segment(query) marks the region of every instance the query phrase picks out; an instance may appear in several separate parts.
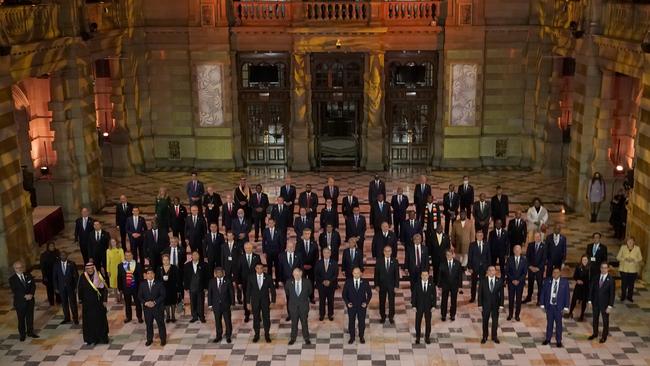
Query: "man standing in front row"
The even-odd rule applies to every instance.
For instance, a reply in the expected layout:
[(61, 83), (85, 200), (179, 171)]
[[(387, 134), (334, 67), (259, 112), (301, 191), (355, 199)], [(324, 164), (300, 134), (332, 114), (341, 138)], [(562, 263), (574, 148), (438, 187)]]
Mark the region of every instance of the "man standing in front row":
[(263, 322), (266, 343), (271, 343), (270, 333), (270, 304), (275, 303), (276, 299), (276, 291), (270, 274), (265, 274), (263, 270), (265, 266), (260, 262), (255, 263), (255, 274), (250, 275), (246, 281), (248, 282), (247, 287), (249, 292), (245, 298), (245, 305), (250, 312), (251, 310), (253, 317), (253, 325), (254, 335), (253, 342), (258, 343), (260, 336), (260, 322)]
[(346, 305), (348, 313), (348, 332), (350, 336), (348, 344), (354, 343), (355, 337), (355, 318), (358, 323), (359, 337), (361, 345), (365, 343), (365, 337), (364, 339), (366, 311), (372, 297), (372, 291), (368, 282), (361, 278), (361, 271), (359, 267), (355, 267), (352, 272), (352, 278), (346, 280), (342, 293), (343, 300)]
[(9, 281), (13, 296), (13, 305), (17, 314), (18, 322), (18, 328), (21, 342), (25, 340), (27, 335), (33, 338), (40, 338), (34, 332), (33, 328), (34, 308), (35, 302), (34, 298), (35, 288), (35, 284), (31, 274), (24, 273), (24, 264), (20, 261), (16, 261), (13, 266), (15, 274), (10, 277)]
[(448, 299), (451, 298), (450, 313), (451, 322), (455, 320), (457, 305), (457, 297), (459, 288), (462, 286), (462, 270), (460, 261), (456, 260), (453, 253), (449, 248), (445, 252), (445, 259), (444, 263), (441, 263), (439, 270), (439, 278), (438, 287), (440, 287), (442, 291), (441, 298), (441, 321), (446, 321)]
[(313, 288), (310, 280), (303, 277), (303, 271), (299, 268), (295, 268), (292, 273), (293, 279), (284, 285), (289, 308), (289, 314), (291, 318), (291, 333), (288, 345), (294, 345), (297, 335), (298, 321), (300, 321), (304, 341), (307, 345), (311, 344), (308, 326), (308, 315), (310, 303), (310, 298), (313, 293)]
[(568, 313), (569, 307), (569, 303), (570, 293), (568, 280), (560, 277), (560, 268), (554, 268), (552, 271), (552, 278), (547, 278), (544, 282), (541, 298), (541, 308), (546, 311), (547, 321), (547, 325), (545, 339), (542, 345), (549, 345), (552, 334), (554, 325), (556, 337), (557, 347), (562, 347), (562, 330), (563, 332), (562, 315), (563, 311)]
[(225, 334), (227, 343), (231, 343), (232, 330), (231, 311), (231, 307), (234, 303), (234, 294), (231, 281), (225, 278), (224, 270), (220, 267), (214, 268), (214, 277), (210, 280), (208, 288), (208, 306), (213, 310), (216, 328), (216, 336), (213, 342), (218, 344), (222, 339), (223, 330), (222, 325), (222, 318), (225, 323), (226, 330)]
[(598, 337), (599, 331), (599, 318), (602, 317), (603, 321), (603, 331), (599, 343), (605, 343), (607, 339), (609, 331), (609, 317), (611, 309), (613, 308), (615, 296), (615, 284), (614, 280), (609, 273), (609, 267), (608, 263), (604, 262), (600, 264), (600, 274), (592, 281), (589, 302), (592, 306), (593, 314), (593, 334), (587, 339), (592, 340)]
[(415, 321), (416, 333), (416, 344), (420, 344), (421, 330), (421, 323), (424, 315), (425, 321), (425, 343), (430, 345), (431, 322), (432, 308), (436, 308), (436, 292), (435, 285), (433, 282), (433, 278), (429, 276), (429, 271), (423, 270), (420, 274), (420, 281), (416, 281), (412, 287), (412, 297), (411, 304), (416, 310), (416, 317)]
[(490, 318), (492, 318), (491, 335), (493, 342), (498, 344), (500, 342), (497, 336), (499, 312), (503, 307), (504, 300), (503, 281), (499, 278), (496, 277), (496, 270), (494, 266), (489, 266), (487, 270), (487, 276), (482, 279), (479, 290), (478, 305), (482, 312), (482, 335), (481, 344), (486, 343), (488, 334), (488, 325)]
[(153, 322), (156, 321), (159, 335), (162, 347), (166, 344), (166, 329), (164, 315), (165, 298), (166, 294), (164, 285), (160, 282), (154, 280), (154, 268), (148, 267), (145, 273), (145, 280), (140, 285), (138, 293), (138, 300), (142, 303), (146, 327), (146, 336), (147, 340), (145, 345), (150, 346), (153, 342)]

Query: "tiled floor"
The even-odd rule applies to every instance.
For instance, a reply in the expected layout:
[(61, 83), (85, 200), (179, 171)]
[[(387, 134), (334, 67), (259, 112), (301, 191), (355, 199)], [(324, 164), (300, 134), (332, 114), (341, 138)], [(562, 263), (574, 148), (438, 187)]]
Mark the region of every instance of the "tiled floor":
[[(39, 284), (37, 294), (36, 326), (42, 338), (21, 343), (15, 330), (16, 322), (7, 289), (0, 291), (0, 365), (96, 365), (194, 365), (231, 364), (235, 365), (344, 364), (375, 365), (428, 365), (432, 364), (489, 365), (645, 365), (650, 364), (650, 303), (647, 290), (640, 285), (635, 304), (617, 302), (612, 315), (611, 337), (605, 345), (586, 340), (591, 331), (590, 316), (585, 322), (565, 321), (564, 348), (559, 349), (541, 345), (544, 335), (545, 317), (542, 311), (530, 305), (524, 306), (521, 322), (508, 322), (502, 313), (500, 333), (501, 344), (480, 345), (480, 315), (475, 304), (468, 304), (468, 290), (459, 299), (459, 314), (455, 322), (441, 322), (439, 316), (434, 316), (432, 345), (414, 345), (414, 312), (409, 305), (410, 293), (407, 282), (402, 282), (397, 299), (396, 325), (378, 325), (377, 292), (371, 303), (365, 345), (348, 345), (346, 331), (347, 318), (341, 302), (336, 303), (335, 321), (318, 322), (317, 307), (313, 306), (310, 315), (310, 330), (314, 343), (307, 347), (299, 340), (294, 346), (287, 346), (290, 325), (284, 321), (284, 296), (278, 296), (278, 304), (272, 308), (272, 344), (252, 343), (252, 324), (243, 322), (243, 309), (238, 305), (233, 312), (234, 335), (233, 344), (213, 344), (214, 324), (209, 313), (207, 324), (189, 324), (187, 315), (175, 324), (168, 324), (168, 343), (163, 349), (156, 343), (150, 348), (144, 346), (144, 325), (135, 323), (123, 324), (123, 307), (111, 297), (109, 304), (110, 345), (87, 347), (83, 345), (80, 326), (60, 325), (62, 314), (46, 305), (44, 287)], [(576, 215), (561, 213), (563, 185), (558, 180), (527, 172), (490, 172), (473, 172), (471, 179), (477, 193), (485, 192), (491, 197), (495, 184), (501, 184), (512, 200), (511, 210), (528, 203), (533, 196), (539, 196), (551, 212), (551, 221), (564, 223), (570, 245), (568, 262), (573, 265), (584, 250), (593, 231), (602, 230), (612, 260), (620, 244), (609, 238), (611, 231), (606, 222), (592, 223)], [(123, 192), (143, 208), (145, 215), (152, 216), (153, 198), (159, 186), (166, 185), (173, 195), (185, 196), (183, 187), (188, 173), (149, 173), (128, 179), (106, 178), (107, 199), (114, 202)], [(277, 195), (285, 172), (262, 169), (249, 174), (249, 183), (262, 183), (272, 199)], [(351, 186), (357, 188), (357, 194), (364, 202), (371, 173), (338, 173), (332, 173), (342, 191)], [(214, 186), (222, 195), (234, 187), (240, 173), (201, 173), (201, 180)], [(418, 172), (404, 170), (384, 174), (390, 193), (401, 183), (409, 197)], [(434, 185), (436, 197), (440, 198), (450, 182), (459, 183), (461, 172), (437, 172), (427, 174)], [(293, 179), (301, 192), (305, 183), (312, 183), (319, 195), (329, 173), (295, 173)], [(103, 211), (92, 215), (106, 222), (111, 235), (117, 234), (113, 222), (113, 207), (108, 207)], [(74, 249), (69, 228), (57, 238), (57, 247)], [(81, 255), (76, 249), (72, 257), (79, 264)], [(564, 271), (565, 276), (572, 273), (571, 264)], [(370, 240), (366, 240), (365, 253), (369, 253)]]

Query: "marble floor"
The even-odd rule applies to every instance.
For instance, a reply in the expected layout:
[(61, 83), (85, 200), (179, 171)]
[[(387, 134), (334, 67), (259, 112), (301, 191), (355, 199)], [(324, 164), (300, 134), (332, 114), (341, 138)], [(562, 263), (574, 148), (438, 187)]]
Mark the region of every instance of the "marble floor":
[[(48, 306), (43, 285), (37, 284), (35, 324), (42, 338), (19, 342), (9, 291), (0, 288), (0, 365), (339, 365), (557, 365), (650, 365), (650, 302), (646, 288), (640, 283), (634, 304), (616, 302), (611, 319), (611, 336), (605, 344), (586, 340), (591, 332), (590, 315), (584, 323), (565, 319), (564, 348), (542, 346), (546, 315), (532, 305), (524, 305), (520, 322), (508, 321), (502, 312), (500, 320), (500, 344), (480, 344), (481, 320), (476, 304), (469, 304), (469, 290), (459, 297), (459, 311), (455, 322), (441, 322), (437, 310), (433, 318), (432, 345), (414, 345), (414, 311), (410, 305), (410, 290), (407, 282), (402, 282), (396, 300), (396, 324), (379, 325), (377, 292), (371, 301), (365, 344), (347, 345), (347, 318), (341, 300), (336, 304), (334, 321), (319, 322), (317, 306), (312, 306), (309, 316), (313, 344), (305, 346), (300, 339), (295, 345), (287, 346), (290, 324), (284, 321), (284, 296), (278, 296), (278, 303), (272, 307), (271, 344), (252, 342), (252, 322), (244, 323), (242, 305), (235, 306), (233, 313), (234, 338), (232, 344), (211, 342), (215, 333), (211, 314), (207, 314), (208, 324), (188, 323), (189, 316), (185, 315), (176, 324), (168, 324), (168, 344), (162, 348), (157, 341), (150, 347), (145, 347), (144, 325), (136, 322), (125, 324), (123, 306), (111, 298), (109, 304), (110, 344), (88, 347), (83, 344), (80, 326), (60, 325), (62, 315), (59, 309)], [(550, 212), (552, 223), (562, 223), (569, 242), (568, 263), (562, 274), (569, 276), (594, 231), (602, 231), (612, 260), (621, 244), (611, 238), (612, 232), (606, 221), (592, 223), (580, 216), (562, 212), (563, 183), (561, 179), (544, 177), (535, 173), (516, 171), (475, 171), (470, 173), (476, 193), (484, 192), (490, 197), (499, 183), (511, 199), (511, 211), (528, 205), (533, 197), (540, 197)], [(159, 186), (167, 186), (172, 194), (184, 197), (184, 185), (188, 178), (187, 172), (155, 172), (128, 178), (105, 178), (107, 202), (115, 202), (121, 193), (128, 195), (131, 202), (140, 205), (146, 216), (152, 217), (154, 197)], [(373, 173), (342, 172), (322, 173), (292, 173), (299, 192), (309, 182), (320, 195), (328, 175), (334, 176), (340, 188), (354, 187), (362, 202), (362, 212), (367, 212), (367, 185)], [(282, 170), (263, 168), (247, 172), (249, 183), (261, 183), (272, 199), (277, 195), (286, 173)], [(223, 195), (232, 190), (242, 173), (200, 172), (200, 179)], [(383, 173), (389, 194), (400, 184), (411, 198), (413, 184), (421, 172), (405, 169)], [(459, 184), (463, 172), (426, 172), (439, 199), (449, 183)], [(72, 259), (80, 264), (82, 258), (72, 242), (72, 224), (68, 223), (64, 232), (56, 238), (57, 247), (73, 250)], [(92, 215), (103, 222), (112, 236), (119, 236), (113, 223), (114, 206), (108, 206), (103, 210)], [(367, 238), (364, 252), (369, 253), (370, 242)], [(35, 277), (40, 278), (39, 270), (34, 269)]]

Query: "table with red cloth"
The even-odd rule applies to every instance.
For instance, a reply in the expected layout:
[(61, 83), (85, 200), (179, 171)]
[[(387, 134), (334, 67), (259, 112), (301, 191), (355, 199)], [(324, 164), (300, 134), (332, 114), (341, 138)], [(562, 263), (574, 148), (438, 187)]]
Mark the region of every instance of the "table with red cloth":
[(37, 206), (32, 213), (33, 219), (34, 237), (36, 242), (40, 245), (44, 244), (55, 237), (60, 232), (64, 229), (64, 218), (62, 208), (59, 206)]

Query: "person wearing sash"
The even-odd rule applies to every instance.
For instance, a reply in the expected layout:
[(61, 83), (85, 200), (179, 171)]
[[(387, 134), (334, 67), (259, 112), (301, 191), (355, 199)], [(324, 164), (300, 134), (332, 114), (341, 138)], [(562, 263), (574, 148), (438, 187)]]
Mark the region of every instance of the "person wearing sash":
[(103, 277), (95, 268), (94, 263), (90, 262), (86, 264), (84, 273), (79, 280), (78, 289), (79, 302), (82, 304), (82, 326), (84, 342), (88, 345), (105, 344), (109, 343), (108, 334), (108, 327), (106, 301), (107, 301), (107, 287)]
[(252, 195), (251, 189), (247, 183), (246, 177), (240, 177), (240, 184), (235, 188), (234, 193), (235, 202), (237, 206), (237, 209), (243, 209), (248, 222), (251, 222), (251, 216), (250, 199)]

